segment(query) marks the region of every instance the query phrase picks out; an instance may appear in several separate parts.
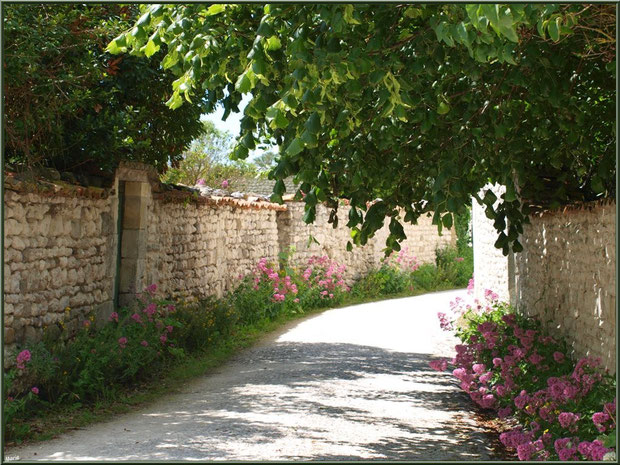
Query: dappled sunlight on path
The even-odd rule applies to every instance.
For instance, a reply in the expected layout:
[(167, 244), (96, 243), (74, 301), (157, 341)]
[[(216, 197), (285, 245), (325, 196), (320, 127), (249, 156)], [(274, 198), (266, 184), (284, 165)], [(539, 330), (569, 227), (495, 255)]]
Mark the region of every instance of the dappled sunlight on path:
[(215, 373), (189, 383), (183, 392), (166, 398), (140, 412), (119, 416), (115, 420), (66, 435), (60, 439), (10, 452), (24, 459), (73, 460), (345, 460), (376, 459), (407, 460), (478, 460), (491, 458), (486, 435), (478, 429), (470, 411), (470, 401), (457, 387), (450, 374), (431, 371), (428, 362), (448, 350), (453, 340), (438, 329), (436, 313), (460, 292), (455, 291), (332, 310), (292, 324), (286, 329), (265, 339), (257, 346), (241, 353)]

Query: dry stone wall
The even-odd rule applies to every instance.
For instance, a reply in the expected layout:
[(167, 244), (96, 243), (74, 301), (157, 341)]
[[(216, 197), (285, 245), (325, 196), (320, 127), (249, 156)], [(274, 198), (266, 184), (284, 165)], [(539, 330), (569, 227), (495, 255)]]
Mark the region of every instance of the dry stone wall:
[[(373, 268), (379, 266), (384, 255), (385, 241), (389, 232), (387, 225), (377, 232), (373, 238), (363, 247), (354, 247), (352, 252), (346, 252), (346, 244), (350, 239), (350, 231), (345, 225), (343, 220), (335, 230), (328, 222), (329, 209), (321, 205), (317, 207), (315, 224), (307, 224), (303, 222), (304, 202), (289, 202), (286, 211), (278, 212), (278, 222), (280, 249), (285, 251), (289, 246), (294, 246), (293, 265), (304, 266), (312, 255), (327, 255), (341, 264), (346, 265), (345, 279), (350, 283)], [(456, 235), (454, 229), (444, 231), (442, 236), (438, 235), (436, 226), (431, 223), (432, 219), (426, 216), (419, 218), (417, 225), (403, 224), (407, 239), (401, 246), (409, 248), (409, 254), (415, 256), (419, 263), (435, 262), (435, 250), (456, 245)], [(339, 207), (339, 218), (344, 219), (348, 218), (349, 206)]]
[[(4, 339), (8, 357), (19, 344), (40, 340), (45, 330), (61, 333), (57, 323), (76, 330), (88, 316), (94, 316), (96, 324), (103, 324), (116, 306), (129, 304), (147, 285), (156, 284), (166, 296), (221, 296), (230, 291), (239, 283), (239, 277), (250, 273), (261, 257), (277, 263), (279, 253), (295, 246), (295, 262), (303, 266), (311, 255), (326, 255), (347, 266), (347, 278), (349, 282), (381, 263), (388, 227), (382, 229), (366, 246), (349, 253), (345, 250), (350, 231), (343, 225), (334, 230), (327, 222), (328, 210), (319, 206), (315, 225), (306, 225), (303, 221), (303, 203), (289, 202), (284, 205), (225, 197), (202, 197), (176, 190), (165, 191), (153, 170), (137, 163), (126, 163), (119, 166), (112, 186), (104, 189), (58, 186), (49, 182), (45, 192), (13, 183), (6, 189), (4, 203)], [(404, 226), (408, 239), (404, 245), (422, 262), (434, 261), (435, 249), (455, 244), (456, 238), (452, 230), (439, 237), (429, 218), (423, 217), (417, 226)], [(320, 243), (307, 246), (310, 234)]]
[(575, 356), (599, 356), (606, 366), (615, 372), (616, 348), (615, 344), (616, 330), (615, 239), (616, 223), (615, 203), (609, 204), (596, 204), (533, 216), (530, 224), (524, 226), (523, 241), (524, 251), (515, 256), (515, 299), (522, 311), (540, 318), (548, 327), (569, 340)]
[(276, 213), (280, 206), (271, 204), (264, 208), (256, 208), (224, 205), (220, 206), (195, 204), (165, 203), (156, 201), (151, 206), (150, 216), (158, 220), (149, 222), (147, 240), (146, 283), (157, 283), (166, 294), (176, 296), (187, 294), (198, 296), (214, 295), (221, 296), (234, 288), (240, 276), (250, 273), (260, 258), (264, 257), (275, 263), (278, 257), (278, 236)]
[(615, 373), (616, 335), (615, 237), (616, 225), (616, 203), (604, 202), (595, 202), (575, 207), (534, 215), (530, 219), (532, 224), (524, 225), (524, 231), (520, 240), (524, 248), (523, 252), (505, 257), (492, 250), (496, 236), (491, 223), (474, 203), (473, 213), (474, 231), (474, 271), (477, 296), (487, 287), (500, 292), (504, 300), (510, 301), (522, 312), (539, 318), (552, 331), (567, 338), (575, 357), (590, 356), (600, 357), (607, 368)]
[(116, 239), (115, 222), (115, 202), (113, 198), (97, 199), (83, 197), (47, 196), (36, 193), (21, 193), (6, 189), (4, 199), (4, 341), (10, 347), (17, 341), (35, 341), (40, 338), (44, 329), (61, 320), (69, 329), (77, 327), (84, 314), (94, 311), (101, 318), (113, 308)]
[[(475, 297), (482, 300), (484, 296), (484, 290), (489, 289), (497, 293), (501, 300), (513, 303), (511, 291), (511, 285), (514, 281), (514, 269), (511, 265), (513, 260), (512, 256), (503, 256), (501, 249), (495, 248), (494, 244), (497, 239), (497, 232), (493, 225), (493, 221), (486, 218), (484, 207), (474, 200), (472, 204), (472, 222), (474, 226), (473, 230), (472, 239), (474, 258), (474, 265)], [(484, 188), (492, 190), (498, 198), (505, 192), (505, 187), (497, 185), (493, 186), (488, 185)]]

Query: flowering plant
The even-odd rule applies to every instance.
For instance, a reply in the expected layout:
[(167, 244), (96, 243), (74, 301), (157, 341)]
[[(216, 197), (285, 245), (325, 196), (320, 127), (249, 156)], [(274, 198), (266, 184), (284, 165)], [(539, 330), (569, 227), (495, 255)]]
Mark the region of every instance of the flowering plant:
[[(615, 379), (600, 368), (600, 360), (584, 357), (574, 364), (568, 355), (565, 342), (544, 332), (537, 320), (514, 313), (509, 305), (499, 302), (495, 294), (488, 290), (485, 302), (466, 303), (462, 300), (451, 303), (452, 316), (438, 315), (443, 329), (454, 330), (463, 343), (456, 346), (456, 355), (449, 363), (454, 366), (453, 374), (459, 380), (461, 388), (482, 408), (495, 410), (501, 418), (513, 418), (519, 425), (499, 438), (507, 448), (515, 449), (520, 460), (600, 460), (615, 447)], [(432, 368), (440, 370), (447, 369), (448, 361), (433, 361)]]

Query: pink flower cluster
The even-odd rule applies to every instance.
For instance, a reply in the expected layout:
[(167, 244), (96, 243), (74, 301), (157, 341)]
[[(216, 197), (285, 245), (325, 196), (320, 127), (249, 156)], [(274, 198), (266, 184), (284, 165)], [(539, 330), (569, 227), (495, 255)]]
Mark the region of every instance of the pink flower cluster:
[[(497, 295), (489, 290), (485, 295), (487, 306), (480, 313), (476, 307), (459, 302), (452, 304), (453, 315), (463, 315), (463, 308), (474, 312), (476, 325), (470, 322), (467, 343), (455, 345), (456, 354), (451, 363), (456, 367), (452, 373), (460, 382), (460, 386), (480, 407), (495, 409), (501, 419), (511, 416), (529, 427), (527, 432), (522, 425), (501, 435), (500, 440), (507, 447), (515, 449), (520, 460), (545, 460), (557, 457), (561, 460), (600, 460), (609, 451), (599, 439), (591, 442), (583, 439), (584, 435), (591, 440), (592, 423), (601, 434), (615, 431), (615, 400), (605, 404), (601, 410), (590, 417), (584, 413), (588, 411), (587, 402), (598, 401), (596, 388), (603, 380), (599, 359), (583, 358), (576, 363), (572, 372), (559, 376), (551, 376), (546, 372), (566, 373), (568, 358), (558, 349), (561, 345), (557, 340), (534, 329), (520, 327), (514, 314), (505, 314), (505, 306), (496, 302)], [(443, 329), (452, 329), (452, 324), (443, 313), (439, 313), (440, 324)], [(529, 391), (519, 387), (533, 383), (541, 387)], [(438, 361), (433, 361), (431, 366), (438, 370), (442, 367)]]
[(18, 369), (23, 370), (25, 369), (25, 364), (31, 360), (31, 352), (28, 350), (23, 350), (17, 355), (16, 360), (16, 365)]
[(592, 415), (592, 420), (596, 428), (599, 432), (607, 432), (612, 430), (616, 428), (616, 423), (615, 419), (616, 411), (616, 402), (614, 398), (613, 402), (605, 403), (603, 411), (597, 412)]
[(297, 284), (293, 283), (289, 275), (282, 276), (276, 271), (272, 267), (268, 266), (266, 258), (261, 258), (253, 271), (253, 288), (258, 291), (260, 282), (268, 282), (273, 288), (272, 300), (275, 302), (284, 302), (287, 295), (296, 295), (298, 292)]
[(382, 261), (386, 264), (400, 270), (404, 272), (414, 272), (419, 268), (419, 264), (417, 262), (417, 257), (412, 254), (411, 255), (408, 247), (404, 247), (396, 254), (392, 254)]
[(326, 256), (313, 256), (308, 259), (307, 265), (301, 277), (311, 286), (318, 286), (321, 298), (333, 299), (335, 291), (339, 290), (347, 293), (351, 289), (345, 284), (344, 275), (346, 269), (346, 265), (340, 265), (335, 261), (330, 259)]
[[(477, 299), (474, 299), (473, 302), (468, 302), (459, 296), (453, 301), (450, 302), (450, 310), (449, 315), (442, 312), (438, 313), (438, 317), (440, 320), (440, 327), (446, 331), (451, 331), (455, 329), (455, 324), (465, 313), (470, 312), (474, 314), (479, 314), (491, 312), (494, 306), (498, 301), (498, 295), (495, 293), (487, 289), (485, 292), (485, 300), (481, 302)], [(473, 278), (469, 281), (468, 294), (473, 294), (474, 284)]]

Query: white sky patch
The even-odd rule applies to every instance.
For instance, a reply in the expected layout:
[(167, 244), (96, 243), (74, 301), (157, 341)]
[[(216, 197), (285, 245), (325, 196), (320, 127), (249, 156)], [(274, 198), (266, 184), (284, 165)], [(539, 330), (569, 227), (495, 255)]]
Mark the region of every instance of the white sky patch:
[[(240, 111), (237, 113), (230, 112), (226, 121), (222, 121), (224, 110), (223, 106), (217, 105), (215, 112), (201, 115), (201, 120), (211, 121), (217, 129), (229, 132), (235, 138), (237, 138), (240, 132), (240, 122), (245, 108), (251, 99), (251, 94), (244, 94), (241, 101), (238, 106)], [(263, 150), (258, 147), (249, 153), (248, 161), (252, 161), (253, 159), (269, 149)], [(275, 144), (271, 150), (277, 152), (278, 148)]]

